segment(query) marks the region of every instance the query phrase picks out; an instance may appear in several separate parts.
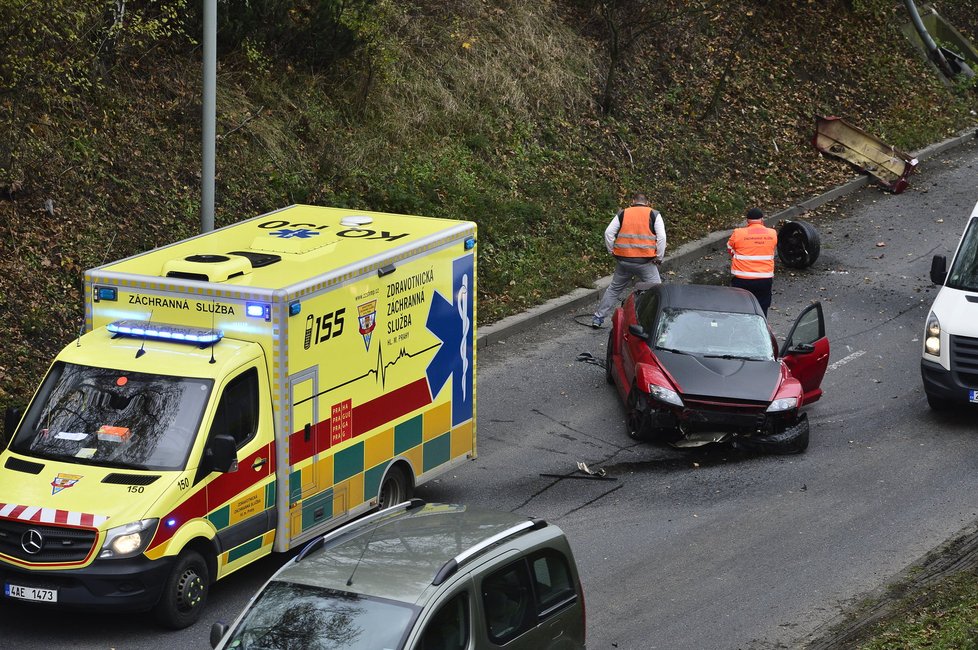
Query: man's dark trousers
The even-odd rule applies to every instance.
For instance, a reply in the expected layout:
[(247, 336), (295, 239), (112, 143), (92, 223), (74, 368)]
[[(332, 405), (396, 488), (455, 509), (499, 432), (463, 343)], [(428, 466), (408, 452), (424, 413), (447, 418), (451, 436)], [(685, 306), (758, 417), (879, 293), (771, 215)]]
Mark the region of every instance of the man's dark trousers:
[(748, 290), (756, 297), (766, 317), (772, 300), (772, 294), (773, 278), (747, 279), (739, 278), (734, 275), (731, 279), (731, 286)]

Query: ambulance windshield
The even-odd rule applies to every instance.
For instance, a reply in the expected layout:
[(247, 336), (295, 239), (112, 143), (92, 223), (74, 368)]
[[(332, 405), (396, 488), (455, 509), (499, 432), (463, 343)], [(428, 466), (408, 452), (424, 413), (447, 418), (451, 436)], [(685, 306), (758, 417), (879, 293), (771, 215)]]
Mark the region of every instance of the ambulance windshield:
[(11, 445), (12, 450), (34, 457), (130, 469), (175, 470), (184, 468), (213, 385), (212, 380), (167, 376), (100, 368), (57, 362), (52, 368), (31, 405)]

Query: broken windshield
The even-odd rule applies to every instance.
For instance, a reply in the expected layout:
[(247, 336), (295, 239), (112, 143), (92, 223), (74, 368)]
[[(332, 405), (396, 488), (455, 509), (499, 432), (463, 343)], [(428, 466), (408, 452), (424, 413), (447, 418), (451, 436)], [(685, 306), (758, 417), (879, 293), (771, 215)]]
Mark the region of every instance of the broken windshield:
[(762, 316), (754, 314), (720, 312), (688, 309), (665, 309), (659, 319), (654, 340), (655, 349), (712, 357), (751, 360), (773, 360), (774, 354), (770, 333), (765, 320)]
[(212, 380), (167, 376), (100, 368), (57, 362), (52, 368), (24, 418), (11, 446), (12, 450), (34, 457), (130, 469), (175, 470), (184, 468), (213, 385)]

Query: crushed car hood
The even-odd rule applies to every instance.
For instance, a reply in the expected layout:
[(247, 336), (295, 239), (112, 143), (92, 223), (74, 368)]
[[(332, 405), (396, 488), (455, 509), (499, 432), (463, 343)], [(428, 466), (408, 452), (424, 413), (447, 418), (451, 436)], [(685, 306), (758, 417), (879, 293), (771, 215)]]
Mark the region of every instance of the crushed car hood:
[(779, 383), (781, 374), (780, 361), (772, 360), (757, 361), (737, 359), (706, 358), (699, 356), (656, 350), (654, 353), (660, 363), (678, 384), (677, 388), (682, 395), (722, 398), (726, 399), (764, 402), (772, 400)]

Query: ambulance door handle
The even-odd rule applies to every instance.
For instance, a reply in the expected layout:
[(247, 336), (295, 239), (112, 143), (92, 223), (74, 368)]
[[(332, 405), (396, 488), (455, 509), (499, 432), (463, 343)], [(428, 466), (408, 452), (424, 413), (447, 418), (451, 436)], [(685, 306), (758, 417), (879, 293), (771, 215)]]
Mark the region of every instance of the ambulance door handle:
[(392, 273), (396, 270), (395, 264), (388, 264), (378, 269), (378, 276), (383, 277)]
[(252, 466), (255, 471), (259, 470), (267, 463), (268, 459), (266, 458), (256, 458)]
[(310, 423), (306, 423), (304, 429), (304, 441), (308, 443), (311, 439), (311, 425)]

